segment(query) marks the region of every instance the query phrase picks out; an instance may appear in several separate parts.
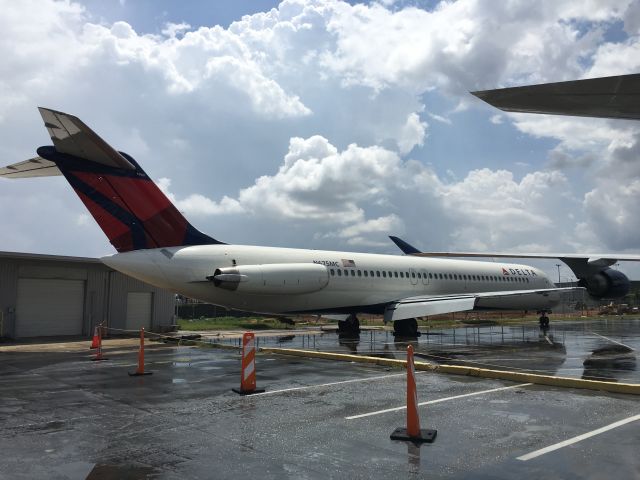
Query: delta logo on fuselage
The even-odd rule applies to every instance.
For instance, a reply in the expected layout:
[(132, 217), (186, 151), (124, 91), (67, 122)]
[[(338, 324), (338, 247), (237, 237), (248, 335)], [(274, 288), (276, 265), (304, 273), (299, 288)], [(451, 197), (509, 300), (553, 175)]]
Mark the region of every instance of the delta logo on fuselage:
[(514, 268), (507, 269), (503, 267), (502, 266), (502, 271), (504, 276), (516, 275), (521, 276), (537, 276), (537, 275), (533, 270), (525, 269), (512, 269)]

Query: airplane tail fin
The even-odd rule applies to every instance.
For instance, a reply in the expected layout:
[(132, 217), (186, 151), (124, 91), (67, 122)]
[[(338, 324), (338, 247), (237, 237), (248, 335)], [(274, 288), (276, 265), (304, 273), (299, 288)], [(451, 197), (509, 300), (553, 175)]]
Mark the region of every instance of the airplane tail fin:
[(116, 151), (79, 119), (71, 115), (44, 108), (38, 108), (55, 146), (38, 147), (38, 157), (0, 169), (0, 177), (19, 178), (56, 175), (63, 175), (71, 185), (118, 252), (152, 248), (222, 243), (202, 233), (190, 224), (148, 176), (136, 161), (125, 153)]

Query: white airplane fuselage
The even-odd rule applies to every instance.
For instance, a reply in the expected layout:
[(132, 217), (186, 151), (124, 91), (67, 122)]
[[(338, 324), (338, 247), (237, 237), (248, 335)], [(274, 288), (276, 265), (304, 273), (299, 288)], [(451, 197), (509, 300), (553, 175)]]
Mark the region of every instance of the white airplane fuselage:
[[(356, 313), (361, 312), (382, 313), (386, 304), (406, 297), (555, 288), (553, 284), (542, 271), (534, 267), (518, 264), (375, 254), (221, 244), (137, 250), (101, 258), (105, 264), (132, 277), (186, 296), (229, 308), (260, 313), (280, 314), (295, 313)], [(478, 304), (479, 308), (549, 310), (561, 299), (559, 292), (551, 292), (547, 295), (482, 299)], [(214, 282), (212, 277), (217, 273), (234, 272), (217, 278), (241, 278), (237, 283)]]

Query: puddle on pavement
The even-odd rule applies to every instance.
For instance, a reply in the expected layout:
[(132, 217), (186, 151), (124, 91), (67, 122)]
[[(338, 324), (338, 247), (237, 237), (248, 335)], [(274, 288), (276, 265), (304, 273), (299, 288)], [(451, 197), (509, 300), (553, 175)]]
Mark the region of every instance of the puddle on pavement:
[[(543, 333), (536, 323), (522, 326), (464, 326), (456, 328), (438, 329), (421, 328), (422, 335), (417, 339), (396, 339), (391, 331), (363, 330), (359, 336), (340, 336), (334, 331), (318, 334), (305, 334), (303, 330), (294, 335), (267, 337), (256, 337), (256, 347), (276, 347), (305, 349), (405, 359), (407, 345), (412, 343), (417, 357), (433, 362), (530, 372), (579, 378), (587, 378), (630, 383), (640, 383), (640, 374), (637, 369), (636, 355), (640, 348), (640, 319), (635, 318), (623, 319), (617, 318), (552, 323), (550, 329)], [(230, 339), (222, 342), (233, 345), (238, 343), (238, 339)], [(212, 339), (212, 343), (218, 343), (219, 339)]]

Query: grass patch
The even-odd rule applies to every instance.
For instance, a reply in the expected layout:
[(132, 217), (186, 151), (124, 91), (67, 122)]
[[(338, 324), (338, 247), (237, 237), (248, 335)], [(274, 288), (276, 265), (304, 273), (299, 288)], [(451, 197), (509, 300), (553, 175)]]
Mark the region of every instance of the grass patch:
[(223, 317), (194, 319), (178, 319), (177, 323), (180, 330), (194, 331), (207, 330), (259, 330), (282, 329), (292, 329), (295, 327), (284, 323), (276, 318), (254, 317), (236, 317), (227, 316)]

